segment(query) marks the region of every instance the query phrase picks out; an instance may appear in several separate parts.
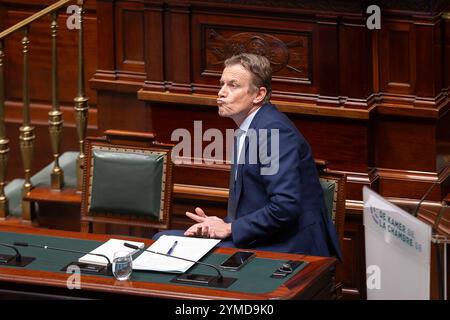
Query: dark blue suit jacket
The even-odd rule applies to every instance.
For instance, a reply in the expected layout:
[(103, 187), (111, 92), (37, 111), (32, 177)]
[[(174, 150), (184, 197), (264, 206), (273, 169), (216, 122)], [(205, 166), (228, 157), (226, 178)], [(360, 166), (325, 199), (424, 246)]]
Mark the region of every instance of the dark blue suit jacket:
[[(228, 207), (228, 215), (225, 220), (232, 223), (232, 242), (237, 247), (322, 256), (334, 255), (341, 259), (342, 257), (336, 230), (327, 212), (316, 166), (308, 143), (290, 120), (273, 105), (266, 103), (259, 110), (252, 121), (249, 129), (254, 129), (258, 135), (258, 152), (264, 143), (270, 152), (271, 141), (275, 136), (271, 135), (271, 129), (278, 129), (279, 135), (279, 169), (276, 174), (268, 175), (261, 174), (261, 169), (265, 166), (259, 157), (256, 164), (249, 163), (249, 141), (246, 137), (244, 149), (247, 160), (244, 164), (238, 164), (237, 177), (235, 181), (232, 173), (230, 179), (230, 195)], [(259, 129), (268, 129), (267, 140), (264, 136)], [(231, 173), (235, 169), (233, 163)]]

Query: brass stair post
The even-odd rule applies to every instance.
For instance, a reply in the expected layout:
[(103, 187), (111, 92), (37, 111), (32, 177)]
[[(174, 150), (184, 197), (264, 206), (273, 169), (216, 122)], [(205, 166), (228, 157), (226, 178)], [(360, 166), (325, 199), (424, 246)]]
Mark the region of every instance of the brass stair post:
[(88, 99), (85, 95), (84, 76), (84, 59), (83, 55), (84, 51), (83, 44), (83, 28), (84, 0), (78, 0), (79, 12), (79, 33), (78, 56), (78, 96), (74, 99), (75, 105), (75, 118), (80, 149), (80, 153), (77, 159), (77, 188), (80, 192), (82, 188), (83, 164), (85, 156), (84, 149), (84, 143), (86, 135), (88, 116)]
[[(28, 55), (29, 41), (29, 28), (27, 25), (23, 30), (24, 35), (22, 39), (23, 51), (22, 49), (23, 55), (23, 125), (19, 128), (20, 134), (19, 138), (25, 176), (25, 181), (23, 187), (23, 198), (30, 192), (33, 187), (31, 183), (31, 165), (33, 154), (35, 134), (34, 133), (34, 127), (31, 126), (30, 117), (29, 79)], [(32, 221), (33, 210), (29, 201), (22, 200), (22, 215), (24, 220), (30, 222)]]
[(6, 177), (7, 166), (9, 154), (9, 141), (6, 137), (5, 132), (5, 118), (4, 114), (5, 104), (4, 77), (4, 70), (3, 66), (4, 64), (3, 60), (5, 56), (3, 46), (3, 40), (0, 40), (0, 219), (3, 219), (7, 217), (9, 213), (8, 206), (8, 199), (5, 194), (4, 190)]
[[(8, 200), (5, 195), (4, 190), (6, 175), (6, 169), (9, 156), (9, 141), (5, 135), (5, 94), (4, 63), (5, 59), (4, 48), (5, 43), (4, 39), (14, 33), (20, 31), (24, 33), (21, 41), (23, 57), (23, 105), (22, 109), (23, 117), (23, 122), (20, 128), (19, 141), (25, 177), (25, 181), (22, 190), (22, 218), (23, 222), (31, 222), (34, 214), (34, 206), (31, 202), (27, 200), (30, 192), (33, 188), (31, 181), (31, 167), (33, 155), (35, 135), (34, 128), (31, 124), (30, 115), (29, 61), (28, 57), (29, 43), (29, 30), (31, 23), (51, 14), (53, 18), (51, 26), (52, 34), (52, 54), (53, 58), (52, 65), (52, 94), (53, 102), (52, 109), (49, 113), (49, 131), (52, 148), (52, 152), (55, 159), (51, 177), (51, 185), (52, 189), (61, 189), (63, 182), (63, 173), (59, 165), (59, 157), (61, 141), (61, 135), (63, 122), (59, 104), (58, 91), (58, 79), (56, 39), (57, 35), (57, 11), (74, 0), (60, 0), (55, 3), (48, 6), (44, 9), (0, 32), (0, 219), (4, 219), (8, 214)], [(83, 104), (77, 107), (81, 108)]]
[(58, 93), (59, 93), (58, 80), (58, 62), (57, 39), (57, 33), (58, 27), (57, 20), (58, 14), (56, 11), (52, 13), (51, 33), (52, 39), (52, 110), (48, 113), (49, 117), (49, 130), (52, 152), (54, 159), (54, 166), (51, 173), (51, 189), (61, 190), (64, 183), (64, 173), (62, 169), (59, 165), (60, 148), (61, 144), (61, 138), (63, 127), (63, 122), (62, 113), (60, 109)]

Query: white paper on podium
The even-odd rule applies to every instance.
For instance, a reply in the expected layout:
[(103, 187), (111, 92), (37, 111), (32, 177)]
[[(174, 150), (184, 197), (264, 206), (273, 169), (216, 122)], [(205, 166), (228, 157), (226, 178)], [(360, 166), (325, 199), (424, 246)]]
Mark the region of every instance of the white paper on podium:
[[(109, 239), (109, 240), (90, 252), (97, 254), (102, 254), (108, 257), (112, 263), (114, 257), (114, 253), (120, 251), (126, 251), (132, 254), (132, 255), (138, 251), (137, 249), (132, 249), (124, 246), (124, 243), (129, 243), (141, 248), (145, 247), (143, 242), (128, 241), (117, 239)], [(87, 263), (101, 265), (107, 266), (107, 262), (105, 258), (99, 256), (87, 254), (77, 260), (83, 263)]]
[[(431, 226), (421, 221), (385, 199), (365, 186), (363, 190), (364, 206), (365, 246), (366, 252), (366, 270), (379, 270), (379, 274), (368, 274), (367, 289), (367, 298), (371, 300), (386, 299), (415, 300), (424, 300), (430, 298), (430, 270)], [(373, 284), (378, 281), (379, 286)], [(377, 275), (380, 279), (374, 279)]]
[[(162, 235), (159, 239), (150, 246), (148, 250), (165, 254), (169, 251), (176, 240), (177, 244), (174, 248), (171, 254), (173, 256), (187, 259), (195, 261), (199, 260), (221, 241), (217, 239), (211, 239), (199, 238), (176, 236)], [(178, 259), (144, 251), (140, 256), (133, 261), (133, 270), (144, 270), (164, 272), (175, 273), (183, 273), (193, 266), (194, 262), (185, 261)]]

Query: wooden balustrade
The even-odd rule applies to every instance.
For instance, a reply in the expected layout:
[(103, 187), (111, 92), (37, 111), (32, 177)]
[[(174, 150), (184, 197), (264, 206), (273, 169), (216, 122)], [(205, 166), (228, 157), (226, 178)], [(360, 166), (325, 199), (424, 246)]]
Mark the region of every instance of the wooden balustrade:
[[(63, 118), (59, 103), (58, 68), (58, 47), (57, 42), (58, 28), (57, 19), (59, 10), (69, 4), (72, 0), (61, 0), (45, 8), (5, 30), (0, 33), (0, 218), (6, 218), (8, 214), (8, 200), (4, 192), (4, 188), (6, 177), (9, 154), (9, 141), (6, 137), (5, 130), (5, 98), (4, 89), (5, 85), (4, 68), (5, 61), (4, 57), (6, 49), (4, 39), (16, 32), (23, 31), (23, 36), (21, 42), (22, 46), (23, 62), (22, 96), (23, 100), (22, 111), (23, 118), (19, 136), (25, 181), (23, 186), (22, 219), (28, 222), (32, 221), (34, 212), (32, 204), (27, 198), (33, 187), (31, 180), (35, 135), (35, 129), (32, 123), (30, 108), (29, 52), (31, 47), (30, 30), (34, 22), (51, 14), (52, 20), (50, 26), (50, 31), (52, 51), (52, 80), (51, 84), (52, 96), (52, 110), (48, 113), (49, 119), (49, 131), (51, 148), (54, 164), (51, 174), (51, 189), (61, 190), (64, 182), (64, 173), (59, 164), (59, 160), (62, 137)], [(88, 99), (85, 94), (84, 79), (84, 67), (83, 26), (84, 0), (77, 0), (78, 10), (77, 14), (78, 24), (78, 91), (74, 101), (75, 105), (74, 109), (80, 150), (77, 165), (79, 181), (79, 189), (81, 189), (82, 163), (84, 156), (83, 150), (87, 127), (88, 113)]]

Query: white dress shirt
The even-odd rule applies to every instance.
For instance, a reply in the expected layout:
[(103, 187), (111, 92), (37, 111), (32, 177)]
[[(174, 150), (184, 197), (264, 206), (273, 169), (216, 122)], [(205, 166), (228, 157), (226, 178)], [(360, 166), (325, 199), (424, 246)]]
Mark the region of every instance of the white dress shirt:
[(238, 134), (237, 139), (237, 154), (235, 168), (235, 181), (237, 177), (237, 165), (239, 162), (240, 157), (243, 146), (244, 148), (244, 143), (247, 132), (252, 121), (255, 116), (260, 109), (259, 107), (257, 110), (256, 110), (246, 117), (239, 127), (239, 129), (243, 132), (240, 134)]

